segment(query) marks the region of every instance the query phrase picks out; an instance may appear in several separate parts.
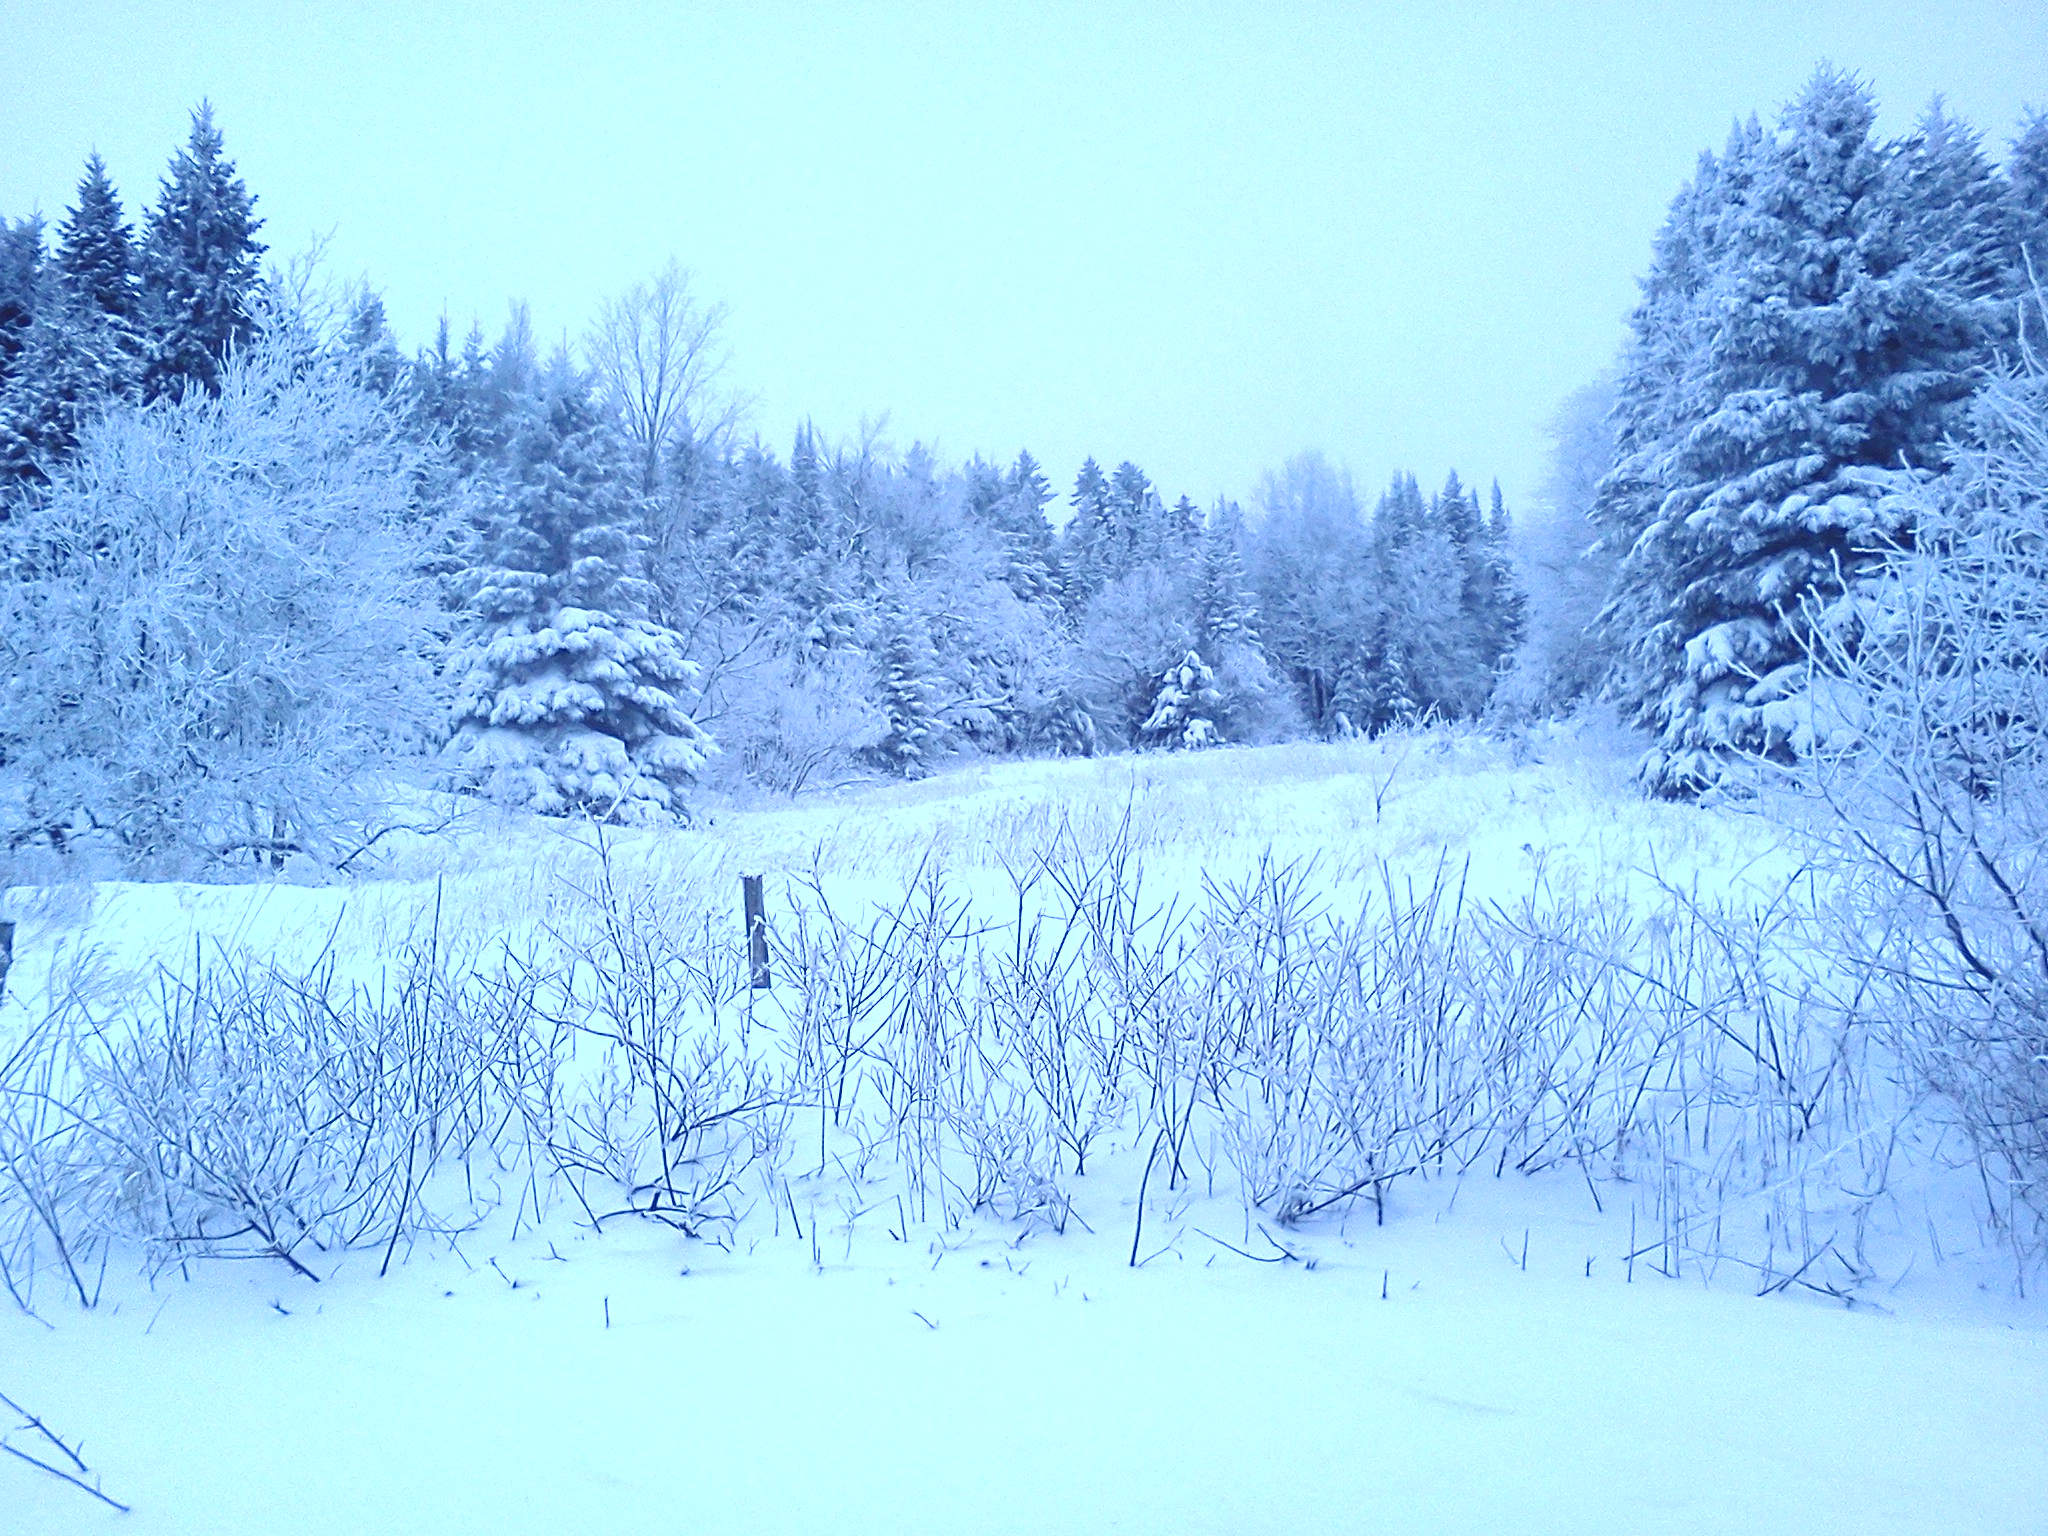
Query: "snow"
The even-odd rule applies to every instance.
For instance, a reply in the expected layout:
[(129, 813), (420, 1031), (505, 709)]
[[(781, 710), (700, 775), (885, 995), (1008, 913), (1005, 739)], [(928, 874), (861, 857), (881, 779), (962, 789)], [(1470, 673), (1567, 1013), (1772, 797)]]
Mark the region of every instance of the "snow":
[[(1224, 1176), (1162, 1198), (1156, 1175), (1131, 1260), (1145, 1148), (1124, 1137), (1088, 1163), (1065, 1234), (977, 1215), (954, 1228), (905, 1220), (891, 1183), (790, 1177), (787, 1207), (758, 1207), (724, 1246), (628, 1219), (593, 1233), (564, 1209), (514, 1235), (504, 1211), (458, 1239), (421, 1239), (380, 1278), (381, 1253), (319, 1256), (317, 1285), (267, 1262), (197, 1264), (147, 1281), (116, 1255), (92, 1312), (45, 1293), (41, 1320), (0, 1310), (0, 1387), (78, 1448), (126, 1517), (24, 1464), (0, 1457), (0, 1533), (525, 1532), (710, 1530), (872, 1532), (2034, 1532), (2048, 1516), (2048, 1309), (2015, 1291), (2010, 1261), (1953, 1242), (1898, 1268), (1853, 1309), (1795, 1290), (1758, 1300), (1740, 1271), (1630, 1267), (1627, 1201), (1595, 1203), (1580, 1177), (1422, 1177), (1392, 1185), (1382, 1225), (1368, 1200), (1296, 1229), (1247, 1215)], [(1563, 737), (1528, 764), (1473, 736), (1420, 735), (1363, 743), (964, 768), (921, 782), (754, 807), (709, 807), (690, 831), (620, 833), (618, 858), (737, 913), (737, 873), (769, 873), (771, 906), (814, 866), (846, 900), (888, 893), (929, 854), (978, 891), (1056, 828), (1125, 822), (1161, 892), (1242, 870), (1264, 850), (1315, 855), (1333, 890), (1366, 880), (1380, 858), (1405, 871), (1468, 863), (1473, 890), (1507, 899), (1539, 873), (1766, 887), (1797, 861), (1761, 819), (1643, 801), (1625, 792), (1621, 747)], [(373, 954), (439, 891), (449, 923), (495, 933), (531, 929), (591, 856), (558, 829), (487, 809), (479, 823), (400, 848), (387, 878), (349, 887), (120, 885), (7, 893), (20, 930), (0, 1041), (60, 956), (98, 948), (114, 973), (213, 940), (288, 956)]]

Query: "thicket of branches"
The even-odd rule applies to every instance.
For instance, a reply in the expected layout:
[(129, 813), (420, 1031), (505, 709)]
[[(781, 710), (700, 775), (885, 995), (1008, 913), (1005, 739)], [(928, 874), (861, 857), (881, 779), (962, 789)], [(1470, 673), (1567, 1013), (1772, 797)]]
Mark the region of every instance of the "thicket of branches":
[(1914, 498), (1914, 542), (1893, 546), (1853, 599), (1817, 614), (1798, 782), (1827, 808), (1812, 828), (1830, 855), (1848, 909), (1830, 937), (1877, 981), (1870, 1009), (1917, 1080), (1937, 1097), (1981, 1174), (1990, 1209), (2021, 1245), (2039, 1248), (2048, 1234), (2048, 666), (2048, 372), (2032, 347), (1977, 395), (1967, 442), (1949, 475)]
[[(603, 847), (529, 940), (479, 943), (436, 910), (369, 976), (210, 951), (141, 989), (76, 964), (53, 975), (0, 1064), (0, 1279), (23, 1306), (46, 1306), (51, 1289), (90, 1304), (110, 1254), (173, 1267), (200, 1259), (265, 1259), (317, 1276), (352, 1249), (387, 1264), (414, 1244), (508, 1215), (516, 1228), (558, 1213), (599, 1230), (617, 1219), (657, 1220), (713, 1243), (790, 1221), (822, 1260), (820, 1222), (910, 1240), (912, 1222), (941, 1235), (976, 1217), (1057, 1230), (1128, 1208), (1131, 1263), (1174, 1244), (1255, 1243), (1253, 1227), (1378, 1218), (1416, 1180), (1568, 1170), (1596, 1202), (1630, 1207), (1629, 1247), (1600, 1257), (1677, 1276), (1704, 1266), (1746, 1275), (1760, 1293), (1798, 1286), (1851, 1297), (1875, 1275), (1908, 1109), (1843, 991), (1806, 963), (1812, 893), (1796, 887), (1764, 907), (1710, 907), (1675, 889), (1648, 911), (1610, 890), (1535, 887), (1518, 903), (1479, 904), (1449, 864), (1421, 885), (1383, 870), (1355, 910), (1332, 909), (1314, 863), (1269, 862), (1198, 895), (1151, 890), (1128, 835), (1084, 836), (1063, 828), (988, 901), (928, 864), (888, 900), (850, 910), (819, 885), (779, 890), (772, 993), (750, 990), (743, 935), (697, 921), (693, 892), (633, 874)], [(1242, 1207), (1244, 1221), (1212, 1235), (1190, 1208), (1217, 1198)]]

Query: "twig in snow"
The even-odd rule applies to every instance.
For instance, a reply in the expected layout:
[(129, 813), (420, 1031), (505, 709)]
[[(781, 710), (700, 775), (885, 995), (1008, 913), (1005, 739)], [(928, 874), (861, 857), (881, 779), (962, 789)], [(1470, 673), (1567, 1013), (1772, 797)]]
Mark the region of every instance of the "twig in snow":
[[(77, 1475), (42, 1460), (8, 1443), (0, 1433), (0, 1449), (57, 1478), (76, 1487), (123, 1513), (131, 1512), (130, 1507), (112, 1498)], [(32, 1429), (62, 1454), (81, 1475), (91, 1475), (90, 1469), (75, 1450), (65, 1442), (38, 1417), (4, 1394), (0, 1394), (0, 1402), (24, 1420), (24, 1427)]]
[(0, 1449), (41, 1470), (83, 1491), (123, 1513), (132, 1512), (130, 1508), (63, 1469), (50, 1465), (0, 1439)]

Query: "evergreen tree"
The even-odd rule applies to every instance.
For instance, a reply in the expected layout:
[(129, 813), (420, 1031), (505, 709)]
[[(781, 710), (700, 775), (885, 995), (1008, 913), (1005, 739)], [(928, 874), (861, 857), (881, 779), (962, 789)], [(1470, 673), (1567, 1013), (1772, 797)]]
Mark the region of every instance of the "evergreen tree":
[(1231, 647), (1257, 647), (1259, 643), (1257, 597), (1250, 584), (1243, 553), (1246, 536), (1242, 509), (1234, 502), (1219, 500), (1201, 533), (1198, 553), (1199, 573), (1195, 604), (1199, 648), (1211, 655), (1220, 655)]
[(655, 819), (682, 810), (682, 795), (714, 747), (685, 707), (698, 675), (676, 634), (648, 620), (632, 463), (566, 359), (557, 359), (540, 379), (514, 425), (506, 464), (475, 560), (461, 582), (473, 623), (457, 662), (459, 682), (451, 757), (469, 782), (498, 798), (548, 814), (580, 812), (623, 822)]
[(996, 505), (1007, 565), (1006, 580), (1021, 601), (1032, 602), (1058, 599), (1059, 591), (1054, 534), (1045, 510), (1054, 497), (1050, 484), (1029, 452), (1021, 451), (1004, 477), (1005, 496)]
[(140, 293), (133, 236), (99, 155), (89, 156), (75, 206), (59, 226), (54, 267), (72, 302), (136, 334), (139, 345)]
[(996, 540), (1002, 556), (1002, 578), (1021, 602), (1036, 602), (1057, 596), (1052, 529), (1043, 512), (1052, 492), (1035, 460), (1025, 451), (1007, 472), (976, 457), (963, 470), (962, 508), (971, 523), (987, 530)]
[(252, 303), (260, 280), (258, 262), (266, 247), (254, 238), (262, 222), (253, 215), (254, 201), (227, 158), (209, 104), (203, 102), (194, 114), (188, 145), (174, 156), (146, 224), (142, 265), (146, 311), (154, 334), (144, 382), (148, 398), (176, 396), (188, 388), (217, 389), (220, 365), (230, 346), (250, 335), (252, 324)]
[(1492, 673), (1477, 662), (1466, 606), (1468, 563), (1465, 542), (1479, 537), (1479, 512), (1453, 471), (1441, 493), (1425, 501), (1412, 474), (1398, 476), (1374, 512), (1373, 535), (1379, 603), (1362, 633), (1374, 637), (1352, 664), (1363, 676), (1345, 691), (1362, 699), (1363, 718), (1347, 709), (1355, 726), (1373, 732), (1404, 722), (1402, 701), (1446, 719), (1476, 714), (1490, 692)]
[(1516, 581), (1510, 550), (1511, 526), (1502, 491), (1497, 480), (1491, 486), (1488, 510), (1480, 523), (1475, 541), (1464, 551), (1466, 571), (1464, 599), (1465, 618), (1480, 667), (1496, 677), (1506, 668), (1523, 639), (1526, 625), (1527, 598)]
[(88, 422), (110, 404), (130, 397), (135, 381), (134, 355), (121, 333), (66, 298), (54, 296), (43, 301), (0, 399), (0, 487), (42, 484), (74, 451)]
[(1115, 581), (1140, 565), (1167, 556), (1171, 550), (1168, 517), (1162, 501), (1147, 475), (1136, 464), (1124, 460), (1112, 475), (1104, 508), (1107, 579)]
[(379, 395), (389, 396), (397, 392), (406, 375), (406, 365), (389, 324), (381, 296), (364, 284), (352, 293), (338, 340), (340, 351), (354, 363), (365, 385)]
[(1214, 721), (1223, 703), (1213, 672), (1197, 651), (1191, 650), (1162, 673), (1151, 711), (1137, 730), (1140, 745), (1193, 749), (1216, 745), (1221, 740)]
[(43, 226), (38, 218), (13, 222), (0, 217), (0, 389), (4, 389), (24, 345), (36, 311), (43, 261)]
[[(1922, 282), (1959, 300), (1988, 301), (1989, 308), (2012, 290), (2015, 215), (2003, 179), (1982, 150), (1980, 135), (1948, 114), (1938, 97), (1921, 116), (1912, 135), (1894, 148), (1887, 168), (1891, 181), (1887, 199), (1896, 206), (1898, 255), (1915, 264)], [(1988, 331), (1996, 322), (1986, 314), (1975, 322)]]
[[(1779, 135), (1742, 150), (1740, 178), (1723, 162), (1715, 179), (1718, 206), (1703, 206), (1696, 186), (1683, 211), (1689, 228), (1711, 230), (1704, 272), (1676, 316), (1638, 312), (1636, 344), (1623, 380), (1623, 462), (1602, 490), (1604, 522), (1630, 541), (1609, 615), (1628, 629), (1634, 653), (1617, 686), (1660, 736), (1644, 774), (1658, 791), (1687, 794), (1715, 781), (1725, 752), (1781, 750), (1789, 724), (1789, 697), (1802, 673), (1800, 627), (1809, 604), (1831, 600), (1885, 543), (1908, 533), (1899, 492), (1940, 463), (1942, 440), (2006, 311), (1969, 276), (1982, 242), (1929, 244), (1990, 190), (1968, 170), (1969, 142), (1945, 128), (1940, 149), (1918, 149), (1918, 170), (1870, 136), (1874, 110), (1867, 91), (1851, 77), (1823, 68), (1786, 112)], [(1921, 218), (1902, 188), (1931, 188), (1947, 212)], [(1667, 378), (1645, 378), (1643, 363), (1671, 352), (1679, 365)]]
[(1078, 471), (1070, 502), (1073, 512), (1060, 541), (1060, 584), (1070, 611), (1077, 613), (1111, 578), (1115, 537), (1111, 523), (1109, 482), (1091, 455)]
[(110, 404), (134, 399), (140, 384), (144, 344), (137, 322), (138, 296), (131, 237), (102, 161), (90, 156), (75, 205), (59, 225), (55, 254), (40, 273), (42, 293), (34, 300), (33, 321), (21, 335), (16, 360), (0, 387), (0, 482), (40, 483), (74, 451), (86, 420)]
[[(1765, 154), (1765, 133), (1754, 115), (1732, 127), (1722, 155), (1702, 152), (1694, 179), (1679, 188), (1654, 244), (1650, 269), (1640, 281), (1642, 296), (1632, 313), (1616, 382), (1614, 464), (1597, 489), (1590, 516), (1600, 532), (1598, 560), (1619, 568), (1657, 517), (1667, 490), (1667, 459), (1697, 419), (1713, 325), (1712, 296), (1746, 213), (1755, 176)], [(1610, 686), (1623, 699), (1641, 699), (1660, 687), (1658, 667), (1640, 642), (1662, 615), (1656, 586), (1638, 576), (1616, 582), (1595, 624), (1597, 647), (1612, 656)]]
[(2048, 292), (2048, 111), (2031, 114), (2012, 144), (2006, 168), (2010, 234), (2013, 242), (2009, 262), (2014, 288), (2019, 297), (2020, 329), (2026, 342), (2037, 349), (2048, 345), (2048, 331), (2044, 331), (2043, 318), (2048, 308), (2036, 301), (2040, 292)]
[(892, 585), (881, 601), (874, 655), (881, 712), (887, 721), (881, 738), (870, 754), (885, 770), (904, 778), (922, 778), (929, 770), (934, 738), (940, 724), (935, 713), (936, 659), (928, 633), (899, 586)]

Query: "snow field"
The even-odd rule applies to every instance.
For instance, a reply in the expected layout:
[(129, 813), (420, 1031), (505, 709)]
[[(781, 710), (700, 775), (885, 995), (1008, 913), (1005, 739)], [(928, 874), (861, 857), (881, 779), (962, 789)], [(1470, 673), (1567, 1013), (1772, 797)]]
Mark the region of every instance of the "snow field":
[[(1537, 1176), (1492, 1178), (1499, 1126), (1463, 1135), (1434, 1163), (1369, 1189), (1289, 1226), (1246, 1204), (1231, 1118), (1197, 1103), (1175, 1179), (1158, 1107), (1135, 1070), (1078, 1176), (1037, 1128), (1024, 1175), (987, 1178), (962, 1125), (1030, 1130), (1029, 1095), (982, 1094), (979, 1120), (924, 1113), (889, 1087), (919, 1057), (849, 1052), (861, 1114), (767, 1110), (773, 1150), (699, 1135), (692, 1153), (733, 1186), (662, 1222), (622, 1216), (590, 1232), (583, 1202), (655, 1203), (606, 1176), (602, 1136), (565, 1136), (590, 1163), (536, 1165), (508, 1151), (441, 1169), (390, 1246), (301, 1250), (319, 1285), (268, 1259), (176, 1267), (160, 1246), (111, 1241), (97, 1309), (84, 1312), (43, 1272), (34, 1319), (0, 1316), (0, 1387), (72, 1435), (141, 1530), (487, 1530), (691, 1527), (1016, 1530), (2034, 1530), (2048, 1504), (2048, 1363), (2036, 1304), (2011, 1298), (2011, 1265), (1985, 1253), (1964, 1190), (1933, 1171), (1862, 1207), (1873, 1271), (1853, 1283), (1826, 1251), (1802, 1274), (1715, 1223), (1715, 1241), (1675, 1216), (1686, 1193), (1750, 1217), (1780, 1210), (1793, 1179), (1815, 1220), (1839, 1215), (1810, 1166), (1758, 1168), (1762, 1139), (1726, 1163), (1660, 1141), (1653, 1161), (1559, 1159)], [(1759, 820), (1646, 803), (1616, 792), (1623, 768), (1580, 740), (1524, 766), (1479, 738), (1423, 735), (1352, 745), (973, 769), (916, 784), (777, 807), (714, 810), (693, 832), (620, 834), (598, 855), (534, 824), (505, 821), (399, 851), (392, 878), (347, 888), (122, 886), (9, 894), (22, 931), (0, 1030), (21, 1031), (32, 999), (97, 949), (100, 996), (198, 938), (303, 967), (328, 950), (347, 976), (368, 981), (437, 899), (445, 955), (591, 939), (607, 859), (621, 911), (668, 932), (680, 910), (737, 928), (738, 873), (768, 873), (781, 974), (753, 1006), (760, 1056), (794, 1061), (798, 904), (828, 900), (857, 940), (925, 867), (991, 921), (1018, 870), (1057, 833), (1094, 858), (1123, 848), (1162, 902), (1314, 853), (1318, 894), (1339, 911), (1453, 870), (1474, 904), (1594, 887), (1648, 904), (1663, 882), (1717, 901), (1775, 891), (1797, 864)], [(93, 1529), (113, 1512), (30, 1468), (0, 1466), (0, 1532)], [(582, 1037), (561, 1080), (566, 1098), (603, 1074)], [(1848, 1311), (1803, 1283), (1824, 1278), (1858, 1298)], [(967, 994), (942, 985), (924, 972), (938, 1013)], [(642, 1177), (660, 1165), (641, 1125), (635, 1144)], [(729, 1036), (744, 1002), (715, 983)], [(1715, 1110), (1760, 1127), (1771, 1104)], [(617, 1126), (659, 1113), (627, 1095)]]

